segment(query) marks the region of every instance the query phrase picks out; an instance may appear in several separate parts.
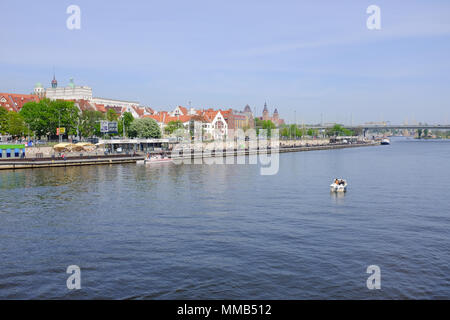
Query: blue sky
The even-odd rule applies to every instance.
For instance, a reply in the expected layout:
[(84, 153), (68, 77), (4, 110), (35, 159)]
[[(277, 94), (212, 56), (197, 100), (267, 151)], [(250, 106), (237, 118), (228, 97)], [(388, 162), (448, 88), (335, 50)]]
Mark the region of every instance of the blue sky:
[[(54, 68), (60, 85), (66, 85), (72, 76), (76, 84), (92, 86), (95, 96), (139, 101), (156, 109), (171, 109), (177, 105), (187, 105), (190, 100), (193, 107), (227, 107), (242, 109), (248, 103), (259, 115), (266, 100), (272, 112), (275, 106), (288, 122), (319, 122), (322, 114), (325, 122), (349, 123), (352, 116), (354, 123), (385, 120), (395, 123), (418, 121), (448, 123), (450, 115), (450, 1), (381, 1), (377, 0), (303, 1), (213, 1), (77, 1), (0, 1), (0, 92), (30, 93), (36, 81), (49, 87)], [(81, 7), (81, 30), (68, 30), (66, 9), (71, 3)], [(368, 30), (366, 8), (373, 3), (381, 8), (381, 30)]]

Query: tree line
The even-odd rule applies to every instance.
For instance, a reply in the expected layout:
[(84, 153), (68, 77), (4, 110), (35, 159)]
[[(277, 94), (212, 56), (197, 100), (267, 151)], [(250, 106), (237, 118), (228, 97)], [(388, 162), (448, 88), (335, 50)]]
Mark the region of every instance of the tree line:
[[(304, 136), (308, 136), (315, 137), (319, 136), (319, 130), (311, 128), (300, 128), (295, 124), (285, 125), (280, 128), (280, 136), (290, 138), (294, 137), (299, 138)], [(356, 136), (362, 134), (362, 130), (351, 130), (343, 127), (342, 125), (337, 124), (332, 127), (327, 129), (324, 134), (329, 137), (338, 136)]]
[(80, 111), (73, 101), (43, 99), (38, 102), (29, 102), (24, 105), (19, 112), (8, 111), (4, 108), (0, 107), (0, 134), (8, 134), (14, 137), (22, 137), (35, 135), (39, 139), (46, 137), (51, 140), (56, 137), (58, 127), (65, 128), (65, 135), (88, 138), (102, 136), (100, 129), (100, 121), (105, 120), (118, 122), (118, 133), (108, 135), (125, 135), (129, 137), (150, 138), (160, 138), (161, 134), (160, 129), (155, 120), (147, 118), (141, 119), (135, 119), (130, 112), (124, 112), (122, 116), (113, 109), (108, 109), (106, 113), (93, 110), (86, 110)]

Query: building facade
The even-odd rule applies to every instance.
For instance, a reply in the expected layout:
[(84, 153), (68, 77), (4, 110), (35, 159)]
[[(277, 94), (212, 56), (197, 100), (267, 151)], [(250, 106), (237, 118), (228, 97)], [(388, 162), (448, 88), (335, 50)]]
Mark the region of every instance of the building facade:
[(53, 82), (57, 79), (52, 80), (52, 86), (52, 87), (45, 89), (45, 97), (54, 100), (60, 99), (63, 100), (92, 100), (92, 88), (85, 86), (76, 86), (72, 77), (67, 87), (57, 87), (57, 82)]
[(283, 125), (285, 123), (284, 120), (279, 117), (279, 114), (277, 109), (276, 107), (272, 116), (270, 116), (269, 111), (267, 105), (267, 103), (264, 103), (264, 107), (263, 109), (262, 116), (258, 118), (261, 120), (266, 121), (270, 120), (271, 121), (277, 126)]
[(73, 78), (71, 78), (69, 84), (65, 87), (58, 87), (58, 82), (54, 76), (51, 82), (51, 87), (44, 89), (40, 83), (36, 84), (34, 91), (34, 94), (41, 98), (44, 97), (54, 100), (60, 99), (63, 100), (73, 100), (80, 110), (84, 109), (80, 105), (84, 106), (87, 110), (96, 110), (102, 112), (107, 112), (108, 109), (113, 109), (120, 115), (126, 112), (130, 112), (136, 119), (145, 115), (149, 115), (155, 113), (152, 109), (148, 107), (141, 106), (139, 102), (97, 97), (93, 97), (93, 91), (91, 87), (85, 86), (80, 86), (75, 84)]

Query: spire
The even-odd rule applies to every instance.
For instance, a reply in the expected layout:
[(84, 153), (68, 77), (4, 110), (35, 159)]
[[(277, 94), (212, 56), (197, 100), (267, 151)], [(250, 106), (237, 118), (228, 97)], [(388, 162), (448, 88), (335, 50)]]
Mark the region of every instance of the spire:
[(52, 88), (57, 88), (57, 81), (55, 77), (55, 71), (53, 70), (54, 71), (53, 74), (53, 81), (52, 79), (51, 84)]
[(265, 101), (264, 106), (263, 112), (268, 112), (267, 105), (267, 104)]

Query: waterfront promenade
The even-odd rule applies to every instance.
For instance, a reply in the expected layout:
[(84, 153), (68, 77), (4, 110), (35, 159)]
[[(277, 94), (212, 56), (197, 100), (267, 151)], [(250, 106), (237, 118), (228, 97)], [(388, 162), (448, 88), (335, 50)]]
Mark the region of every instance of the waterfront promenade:
[[(242, 156), (277, 152), (281, 153), (292, 152), (300, 152), (320, 150), (350, 148), (379, 145), (379, 142), (373, 141), (361, 141), (352, 144), (344, 143), (324, 143), (316, 140), (312, 140), (308, 143), (299, 141), (283, 141), (278, 148), (249, 148), (237, 149), (227, 148), (219, 151), (212, 149), (212, 144), (202, 144), (202, 150), (194, 150), (195, 144), (191, 145), (189, 149), (181, 149), (177, 154), (172, 156), (170, 150), (153, 151), (152, 154), (168, 154), (173, 160), (194, 159), (201, 159), (209, 157), (222, 156)], [(90, 165), (97, 165), (130, 163), (134, 163), (145, 158), (145, 154), (141, 152), (137, 152), (132, 154), (105, 154), (103, 149), (90, 153), (77, 153), (61, 156), (47, 152), (45, 158), (37, 157), (0, 159), (0, 170), (30, 169), (48, 167), (60, 167)], [(30, 153), (36, 155), (35, 151)]]

